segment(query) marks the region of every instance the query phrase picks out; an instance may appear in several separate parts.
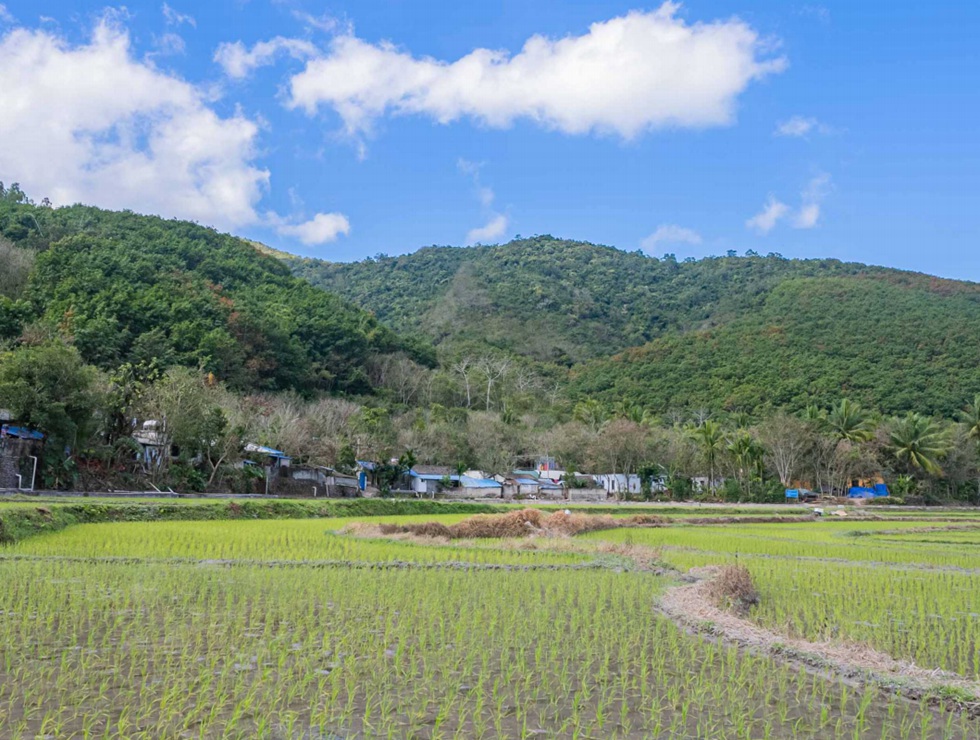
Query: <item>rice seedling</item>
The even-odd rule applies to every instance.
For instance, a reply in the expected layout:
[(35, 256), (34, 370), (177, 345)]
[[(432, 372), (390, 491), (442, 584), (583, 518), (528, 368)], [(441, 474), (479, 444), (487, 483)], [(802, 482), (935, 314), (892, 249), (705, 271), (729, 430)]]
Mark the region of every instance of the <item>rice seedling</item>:
[[(507, 541), (410, 541), (337, 535), (351, 520), (128, 523), (81, 525), (0, 548), (0, 737), (351, 738), (709, 737), (716, 738), (973, 738), (980, 734), (978, 720), (911, 702), (872, 686), (856, 688), (786, 663), (684, 632), (652, 608), (670, 579), (598, 559), (597, 552), (628, 541), (662, 546), (666, 557), (738, 558), (759, 589), (760, 603), (750, 609), (753, 618), (815, 635), (825, 620), (863, 609), (877, 619), (888, 610), (937, 610), (939, 628), (903, 642), (898, 628), (887, 634), (895, 651), (911, 646), (963, 673), (976, 646), (976, 621), (946, 622), (968, 606), (977, 575), (954, 571), (946, 555), (932, 556), (934, 543), (881, 543), (895, 553), (925, 552), (919, 571), (910, 558), (879, 567), (869, 537), (845, 536), (852, 526), (743, 525), (753, 536), (721, 527), (610, 530), (539, 548), (512, 547)], [(838, 542), (853, 558), (848, 570), (818, 559), (803, 568), (792, 548), (819, 559)], [(452, 526), (461, 516), (382, 518), (397, 525), (434, 520)], [(746, 556), (737, 546), (744, 541), (768, 544), (774, 551)], [(880, 571), (900, 595), (888, 602), (885, 584), (874, 588), (870, 577)]]

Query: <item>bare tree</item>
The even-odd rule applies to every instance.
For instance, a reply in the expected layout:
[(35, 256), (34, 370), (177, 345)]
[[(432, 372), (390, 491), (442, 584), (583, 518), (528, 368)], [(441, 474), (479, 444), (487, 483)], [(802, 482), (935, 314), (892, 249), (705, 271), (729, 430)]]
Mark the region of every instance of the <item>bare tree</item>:
[(764, 457), (766, 464), (779, 478), (784, 487), (789, 487), (802, 470), (802, 465), (807, 452), (812, 448), (815, 442), (812, 432), (805, 422), (797, 418), (780, 413), (767, 420), (759, 429), (759, 435), (765, 450)]
[(491, 355), (486, 355), (478, 361), (477, 368), (484, 378), (486, 385), (485, 409), (490, 410), (492, 406), (492, 394), (494, 385), (506, 377), (510, 364), (510, 359), (502, 357), (495, 357)]
[(391, 391), (398, 402), (407, 405), (414, 399), (425, 386), (431, 372), (402, 353), (392, 355), (386, 355), (377, 362), (375, 372), (377, 385)]
[(470, 376), (474, 369), (474, 361), (468, 357), (464, 357), (452, 365), (453, 372), (459, 374), (463, 381), (466, 395), (466, 407), (469, 408), (472, 406), (472, 400)]

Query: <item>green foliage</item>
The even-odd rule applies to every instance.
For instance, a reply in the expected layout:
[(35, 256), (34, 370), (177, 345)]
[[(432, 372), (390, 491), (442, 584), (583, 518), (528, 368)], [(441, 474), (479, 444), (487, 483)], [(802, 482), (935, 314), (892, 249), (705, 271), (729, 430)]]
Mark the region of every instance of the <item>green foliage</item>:
[(74, 445), (80, 434), (90, 422), (98, 403), (94, 369), (84, 364), (77, 350), (59, 343), (50, 343), (38, 346), (24, 346), (0, 355), (0, 402), (13, 413), (14, 418), (45, 433), (55, 445)]
[(542, 236), (498, 246), (465, 248), (430, 247), (408, 255), (344, 264), (299, 259), (288, 261), (294, 272), (326, 290), (339, 291), (398, 330), (426, 334), (450, 356), (500, 350), (540, 362), (539, 371), (558, 377), (556, 366), (572, 367), (570, 392), (576, 400), (594, 397), (611, 409), (622, 402), (658, 413), (683, 407), (753, 412), (782, 407), (801, 409), (813, 401), (826, 408), (843, 396), (886, 413), (953, 413), (980, 389), (980, 348), (969, 332), (980, 320), (980, 286), (836, 260), (788, 260), (778, 256), (717, 257), (682, 263), (590, 244)]
[[(980, 390), (980, 348), (971, 332), (980, 322), (980, 286), (920, 278), (895, 272), (875, 276), (792, 279), (775, 286), (759, 307), (715, 328), (690, 332), (674, 332), (614, 357), (582, 365), (572, 370), (571, 393), (611, 401), (626, 398), (658, 412), (680, 408), (738, 409), (760, 412), (783, 407), (799, 411), (814, 403), (824, 407), (837, 403), (841, 395), (886, 413), (918, 413), (952, 415)], [(860, 433), (861, 422), (852, 431)]]
[(491, 247), (429, 247), (408, 255), (388, 257), (347, 264), (297, 259), (290, 262), (293, 272), (328, 290), (342, 293), (397, 329), (423, 333), (436, 340), (456, 345), (476, 344), (509, 350), (541, 361), (569, 364), (645, 343), (668, 332), (696, 329), (730, 320), (762, 305), (772, 287), (786, 277), (802, 275), (853, 274), (873, 268), (831, 260), (798, 261), (779, 258), (711, 258), (687, 264), (587, 243), (558, 239), (545, 235)]
[(945, 430), (935, 421), (916, 413), (909, 413), (904, 417), (895, 421), (889, 435), (890, 449), (897, 461), (911, 471), (920, 471), (934, 475), (942, 475), (940, 460), (946, 453), (948, 446)]
[[(372, 390), (364, 368), (372, 354), (407, 351), (422, 362), (432, 363), (432, 348), (404, 342), (372, 316), (293, 277), (280, 261), (258, 252), (249, 242), (190, 223), (80, 206), (55, 209), (33, 205), (20, 195), (10, 198), (11, 187), (0, 200), (0, 234), (20, 248), (38, 251), (27, 292), (34, 315), (70, 338), (86, 361), (105, 369), (156, 359), (161, 365), (176, 364), (202, 368), (238, 389), (365, 392)], [(0, 298), (0, 339), (17, 335), (27, 321), (22, 306)]]

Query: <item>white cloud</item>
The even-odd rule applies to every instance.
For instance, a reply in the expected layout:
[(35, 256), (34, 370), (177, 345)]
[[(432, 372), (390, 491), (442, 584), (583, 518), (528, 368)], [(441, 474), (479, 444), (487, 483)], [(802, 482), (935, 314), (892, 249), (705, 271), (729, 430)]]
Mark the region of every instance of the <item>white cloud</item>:
[(569, 134), (612, 133), (629, 140), (650, 129), (665, 127), (708, 127), (732, 123), (738, 97), (751, 82), (785, 69), (784, 58), (764, 58), (770, 47), (749, 24), (737, 19), (689, 24), (677, 17), (678, 4), (666, 1), (656, 12), (636, 12), (592, 25), (586, 34), (555, 39), (533, 35), (517, 54), (480, 48), (453, 62), (413, 56), (386, 42), (373, 44), (346, 33), (332, 38), (327, 54), (310, 60), (303, 71), (291, 78), (288, 104), (312, 115), (325, 105), (339, 113), (347, 133), (356, 136), (370, 132), (374, 121), (387, 114), (424, 114), (443, 124), (468, 117), (487, 127), (503, 128), (522, 118)]
[(785, 137), (807, 138), (811, 133), (828, 134), (832, 132), (831, 128), (814, 117), (807, 117), (796, 115), (784, 121), (778, 122), (773, 135)]
[(186, 47), (184, 40), (180, 35), (173, 33), (165, 33), (160, 37), (154, 39), (157, 51), (154, 54), (163, 56), (174, 55), (180, 55), (184, 54)]
[(127, 33), (104, 21), (95, 28), (90, 41), (76, 46), (48, 32), (17, 29), (0, 38), (0, 111), (0, 171), (8, 178), (19, 181), (35, 198), (48, 197), (56, 204), (83, 202), (198, 220), (227, 229), (259, 221), (254, 207), (268, 186), (269, 172), (254, 165), (258, 125), (240, 113), (223, 118), (207, 105), (201, 92), (192, 85), (133, 58)]
[(343, 21), (331, 15), (325, 14), (321, 16), (315, 16), (309, 13), (297, 10), (292, 11), (292, 16), (308, 27), (326, 33), (333, 33), (340, 32), (348, 34), (353, 34), (353, 25), (348, 21)]
[(164, 2), (162, 6), (162, 12), (168, 25), (179, 26), (185, 23), (196, 28), (196, 20), (190, 15), (181, 13), (172, 8), (168, 3)]
[(16, 20), (12, 14), (10, 13), (5, 4), (0, 3), (0, 24), (6, 24), (10, 25), (14, 24)]
[(814, 228), (818, 223), (820, 215), (820, 204), (816, 203), (811, 203), (802, 205), (795, 216), (793, 224), (795, 228), (804, 229)]
[(697, 245), (702, 243), (702, 236), (695, 230), (674, 224), (661, 224), (654, 232), (641, 241), (641, 248), (648, 252), (653, 251), (662, 244), (684, 244)]
[(254, 69), (274, 63), (275, 57), (283, 53), (297, 59), (303, 59), (317, 55), (317, 49), (312, 43), (303, 40), (287, 38), (279, 36), (267, 41), (256, 43), (250, 50), (240, 41), (222, 43), (215, 52), (214, 59), (229, 77), (236, 79), (245, 79)]
[(33, 198), (49, 197), (55, 205), (83, 202), (114, 209), (125, 209), (189, 219), (227, 229), (253, 225), (270, 226), (308, 243), (320, 243), (350, 230), (348, 220), (340, 214), (319, 214), (306, 224), (291, 224), (274, 214), (260, 214), (255, 210), (268, 188), (270, 173), (255, 164), (259, 126), (240, 112), (224, 118), (209, 107), (206, 91), (133, 57), (127, 33), (108, 20), (102, 20), (87, 43), (73, 45), (50, 32), (15, 29), (0, 38), (0, 111), (0, 174), (4, 180), (18, 181)]
[(485, 208), (491, 207), (495, 199), (495, 193), (493, 189), (482, 184), (480, 177), (480, 172), (484, 163), (477, 163), (461, 158), (457, 159), (457, 168), (464, 174), (472, 178), (478, 199)]
[(809, 229), (817, 226), (821, 215), (821, 204), (829, 191), (831, 179), (827, 173), (821, 173), (813, 178), (802, 192), (801, 197), (802, 204), (794, 218), (793, 227), (801, 229)]
[(466, 240), (467, 244), (484, 243), (492, 242), (497, 240), (504, 234), (508, 227), (509, 223), (509, 219), (506, 215), (500, 214), (494, 214), (484, 226), (470, 230), (467, 235)]
[(774, 195), (770, 195), (762, 211), (746, 221), (747, 227), (763, 235), (768, 234), (781, 220), (789, 219), (793, 228), (808, 229), (816, 227), (820, 219), (822, 202), (830, 190), (831, 178), (828, 173), (820, 173), (810, 180), (800, 194), (801, 205), (796, 211), (777, 199)]
[(341, 234), (346, 235), (350, 233), (350, 223), (345, 215), (338, 213), (317, 213), (313, 219), (299, 224), (291, 224), (281, 223), (276, 226), (277, 232), (283, 235), (296, 237), (303, 245), (319, 245), (336, 240)]
[(789, 207), (785, 204), (776, 199), (773, 195), (770, 195), (762, 211), (746, 221), (746, 227), (754, 230), (763, 235), (767, 234), (774, 228), (778, 221), (785, 217), (789, 212)]
[(484, 210), (489, 214), (489, 220), (486, 225), (469, 231), (466, 238), (467, 244), (494, 240), (503, 234), (509, 225), (509, 218), (491, 210), (496, 197), (493, 189), (483, 184), (480, 175), (484, 162), (474, 162), (460, 157), (457, 161), (457, 169), (472, 180), (476, 196)]

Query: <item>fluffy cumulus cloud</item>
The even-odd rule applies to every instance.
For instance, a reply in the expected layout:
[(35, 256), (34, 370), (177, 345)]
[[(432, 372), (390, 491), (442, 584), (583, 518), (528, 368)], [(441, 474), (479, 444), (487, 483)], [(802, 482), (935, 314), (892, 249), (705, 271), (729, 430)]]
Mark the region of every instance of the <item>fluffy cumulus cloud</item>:
[(661, 246), (673, 244), (682, 244), (697, 245), (702, 243), (702, 237), (698, 232), (692, 229), (674, 224), (661, 224), (654, 232), (641, 241), (641, 248), (646, 251), (651, 252)]
[(350, 233), (350, 223), (344, 215), (339, 213), (318, 213), (313, 219), (297, 224), (281, 223), (277, 226), (277, 230), (281, 235), (296, 237), (304, 246), (321, 245), (336, 240), (341, 234), (346, 235)]
[(453, 62), (415, 56), (388, 43), (370, 43), (348, 33), (334, 37), (325, 53), (308, 61), (304, 70), (290, 79), (288, 105), (313, 114), (325, 106), (340, 115), (347, 133), (358, 136), (370, 131), (375, 120), (389, 114), (419, 114), (446, 124), (466, 117), (488, 127), (503, 128), (522, 118), (569, 134), (610, 133), (629, 139), (657, 127), (707, 127), (732, 123), (738, 97), (751, 82), (785, 69), (785, 59), (767, 56), (770, 45), (751, 27), (739, 19), (689, 24), (678, 16), (679, 5), (669, 1), (653, 12), (635, 12), (592, 25), (584, 35), (553, 39), (538, 35), (529, 38), (518, 54), (480, 48)]
[(250, 49), (241, 42), (222, 43), (218, 48), (213, 59), (220, 65), (228, 76), (234, 79), (245, 79), (256, 69), (273, 63), (276, 57), (284, 54), (301, 60), (316, 55), (316, 47), (307, 41), (282, 37), (276, 37), (271, 40), (257, 43)]
[[(127, 32), (108, 20), (98, 24), (87, 42), (74, 45), (47, 31), (17, 28), (0, 37), (0, 131), (0, 177), (18, 182), (35, 198), (49, 197), (56, 205), (83, 202), (116, 209), (128, 209), (194, 220), (227, 229), (269, 222), (255, 210), (268, 188), (270, 173), (255, 164), (259, 126), (242, 113), (222, 117), (211, 108), (204, 91), (133, 56)], [(302, 234), (326, 233), (327, 227), (321, 222)]]
[(488, 243), (498, 241), (501, 236), (505, 233), (509, 225), (509, 219), (506, 215), (500, 214), (494, 214), (485, 225), (468, 231), (466, 239), (467, 244)]

